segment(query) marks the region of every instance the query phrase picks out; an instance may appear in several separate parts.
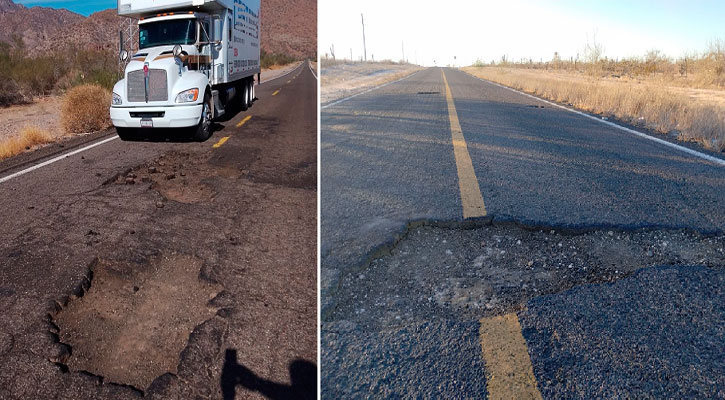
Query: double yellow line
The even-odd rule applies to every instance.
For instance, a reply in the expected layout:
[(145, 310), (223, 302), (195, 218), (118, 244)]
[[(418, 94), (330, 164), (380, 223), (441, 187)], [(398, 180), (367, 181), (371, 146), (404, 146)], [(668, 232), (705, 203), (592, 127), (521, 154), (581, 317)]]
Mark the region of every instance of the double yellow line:
[[(481, 319), (479, 333), (481, 348), (486, 368), (486, 380), (489, 399), (521, 399), (542, 400), (541, 394), (538, 389), (525, 340), (522, 335), (518, 318), (515, 313)], [(451, 132), (458, 177), (464, 219), (485, 216), (487, 212), (460, 124), (451, 91), (443, 69), (442, 74), (445, 88)]]

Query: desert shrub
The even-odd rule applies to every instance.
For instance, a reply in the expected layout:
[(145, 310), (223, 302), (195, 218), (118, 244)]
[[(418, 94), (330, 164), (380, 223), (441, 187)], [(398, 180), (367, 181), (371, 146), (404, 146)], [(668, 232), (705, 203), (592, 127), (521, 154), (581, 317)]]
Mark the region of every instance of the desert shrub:
[(273, 53), (268, 53), (261, 49), (260, 58), (261, 68), (268, 68), (274, 65), (284, 65), (289, 64), (297, 60), (293, 57), (285, 54)]
[(28, 57), (22, 42), (18, 40), (14, 45), (0, 42), (0, 105), (5, 105), (25, 103), (31, 101), (33, 97), (61, 93), (74, 86), (90, 83), (96, 83), (110, 90), (118, 78), (118, 64), (114, 55), (107, 51), (78, 49), (60, 50), (55, 53), (49, 53), (34, 57)]
[(0, 142), (0, 159), (11, 157), (31, 148), (36, 145), (52, 142), (52, 136), (46, 131), (34, 126), (27, 126), (21, 130), (20, 134), (2, 142)]
[(64, 95), (61, 111), (61, 124), (65, 132), (72, 133), (81, 133), (97, 131), (108, 128), (110, 124), (109, 108), (111, 99), (111, 95), (110, 91), (97, 84), (82, 84), (71, 89)]
[(21, 104), (29, 102), (29, 99), (23, 94), (19, 85), (13, 79), (4, 77), (5, 76), (0, 75), (0, 106), (7, 106), (15, 104)]

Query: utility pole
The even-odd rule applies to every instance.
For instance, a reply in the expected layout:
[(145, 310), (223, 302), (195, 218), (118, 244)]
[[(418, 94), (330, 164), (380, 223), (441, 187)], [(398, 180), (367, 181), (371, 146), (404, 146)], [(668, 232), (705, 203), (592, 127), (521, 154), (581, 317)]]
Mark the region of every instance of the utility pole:
[(402, 59), (404, 63), (406, 61), (405, 57), (404, 46), (404, 41), (401, 41), (402, 53)]
[(352, 63), (353, 61), (352, 48), (350, 48), (350, 59)]
[(363, 37), (364, 57), (364, 61), (367, 61), (366, 52), (365, 34), (364, 21), (364, 17), (362, 13), (361, 14), (362, 25)]

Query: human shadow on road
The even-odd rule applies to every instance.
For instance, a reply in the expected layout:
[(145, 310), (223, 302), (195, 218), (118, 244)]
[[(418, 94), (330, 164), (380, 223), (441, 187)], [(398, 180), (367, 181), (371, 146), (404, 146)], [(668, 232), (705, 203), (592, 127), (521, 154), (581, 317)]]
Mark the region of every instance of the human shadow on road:
[(240, 364), (237, 359), (237, 350), (227, 348), (220, 382), (224, 400), (235, 400), (235, 388), (239, 385), (253, 391), (256, 391), (268, 398), (274, 400), (301, 399), (316, 399), (317, 368), (314, 363), (300, 359), (295, 360), (290, 363), (289, 368), (291, 385), (282, 384), (268, 380), (258, 376), (245, 366)]

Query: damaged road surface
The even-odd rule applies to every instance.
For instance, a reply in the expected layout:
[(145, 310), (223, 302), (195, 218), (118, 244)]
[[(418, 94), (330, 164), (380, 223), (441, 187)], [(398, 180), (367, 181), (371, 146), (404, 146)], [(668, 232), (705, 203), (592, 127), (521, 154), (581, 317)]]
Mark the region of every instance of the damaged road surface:
[(59, 399), (124, 399), (147, 398), (171, 399), (291, 398), (314, 398), (316, 382), (316, 81), (305, 62), (290, 74), (257, 87), (258, 100), (247, 112), (234, 112), (218, 120), (212, 138), (200, 144), (167, 139), (144, 142), (112, 141), (0, 183), (0, 306), (0, 399), (54, 398)]
[(321, 119), (321, 346), (322, 395), (324, 399), (380, 397), (389, 398), (714, 398), (723, 396), (725, 300), (725, 170), (722, 166), (480, 80), (453, 69), (429, 68), (405, 79), (322, 109)]

